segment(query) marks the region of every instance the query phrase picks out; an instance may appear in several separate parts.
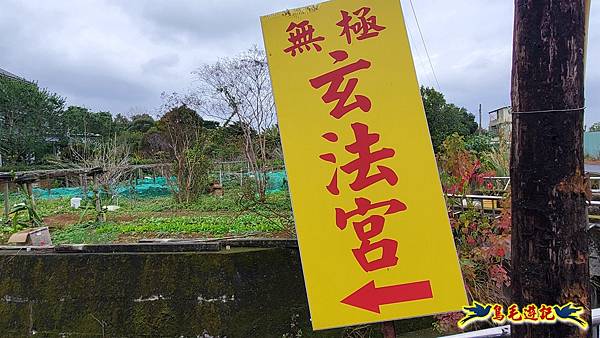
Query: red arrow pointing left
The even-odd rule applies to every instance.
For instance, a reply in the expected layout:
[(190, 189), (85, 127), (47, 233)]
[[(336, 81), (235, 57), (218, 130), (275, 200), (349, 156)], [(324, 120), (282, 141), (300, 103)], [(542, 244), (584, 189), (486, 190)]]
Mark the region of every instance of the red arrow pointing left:
[(376, 313), (380, 313), (380, 306), (386, 304), (391, 304), (419, 300), (434, 298), (433, 297), (430, 280), (416, 282), (396, 285), (377, 288), (374, 281), (371, 281), (341, 301), (342, 303)]

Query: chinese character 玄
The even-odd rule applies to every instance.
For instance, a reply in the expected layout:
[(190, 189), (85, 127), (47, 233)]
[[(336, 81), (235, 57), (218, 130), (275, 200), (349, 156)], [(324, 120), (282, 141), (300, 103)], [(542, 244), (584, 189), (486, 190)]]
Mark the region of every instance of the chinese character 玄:
[[(358, 108), (365, 112), (371, 111), (371, 102), (369, 98), (363, 95), (354, 95), (355, 101), (349, 104), (347, 104), (355, 89), (358, 83), (358, 78), (353, 78), (349, 79), (345, 87), (340, 91), (342, 85), (346, 76), (354, 72), (364, 69), (368, 69), (371, 65), (369, 61), (361, 59), (355, 62), (309, 80), (312, 88), (317, 89), (329, 84), (328, 88), (322, 98), (325, 103), (330, 103), (336, 101), (336, 105), (330, 113), (331, 116), (339, 119), (349, 112)], [(349, 57), (345, 51), (339, 50), (328, 54), (335, 60), (334, 64), (345, 60)]]

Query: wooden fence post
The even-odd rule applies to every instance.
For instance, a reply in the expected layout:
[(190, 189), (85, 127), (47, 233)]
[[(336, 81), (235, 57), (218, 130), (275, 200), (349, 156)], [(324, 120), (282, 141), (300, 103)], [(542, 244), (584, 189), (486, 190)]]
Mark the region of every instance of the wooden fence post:
[(8, 182), (4, 182), (2, 185), (4, 198), (4, 215), (7, 219), (10, 209), (9, 194), (9, 184)]
[(95, 207), (97, 214), (97, 221), (102, 223), (105, 222), (105, 215), (102, 211), (102, 207), (100, 194), (99, 187), (98, 179), (96, 174), (93, 174), (93, 188), (95, 199)]

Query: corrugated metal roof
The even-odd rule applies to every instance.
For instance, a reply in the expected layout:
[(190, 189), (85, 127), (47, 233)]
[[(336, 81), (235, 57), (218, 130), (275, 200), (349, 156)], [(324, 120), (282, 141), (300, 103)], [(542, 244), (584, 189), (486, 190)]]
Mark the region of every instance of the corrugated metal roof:
[(20, 77), (5, 70), (1, 68), (0, 69), (0, 76), (4, 76), (10, 78), (23, 81), (30, 82)]

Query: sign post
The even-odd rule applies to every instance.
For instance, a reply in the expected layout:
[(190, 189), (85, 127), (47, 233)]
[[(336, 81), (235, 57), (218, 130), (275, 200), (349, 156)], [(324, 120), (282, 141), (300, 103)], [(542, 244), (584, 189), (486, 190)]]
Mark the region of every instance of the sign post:
[(466, 297), (439, 178), (399, 1), (395, 0), (362, 1), (352, 0), (336, 0), (316, 5), (261, 17), (276, 104), (312, 321), (315, 330), (402, 319), (458, 310), (466, 303)]

